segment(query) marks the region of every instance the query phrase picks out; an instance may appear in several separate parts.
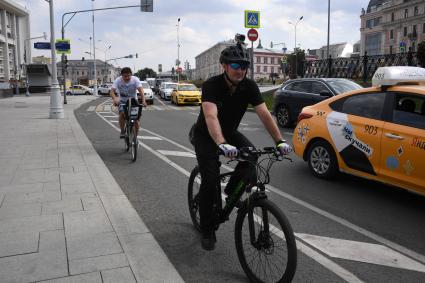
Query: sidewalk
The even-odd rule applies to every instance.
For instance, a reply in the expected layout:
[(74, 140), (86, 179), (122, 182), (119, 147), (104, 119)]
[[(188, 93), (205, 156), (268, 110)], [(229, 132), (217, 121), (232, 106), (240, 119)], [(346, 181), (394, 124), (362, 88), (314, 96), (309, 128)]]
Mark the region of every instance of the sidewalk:
[(50, 96), (20, 97), (0, 99), (0, 278), (1, 282), (184, 282), (136, 212), (76, 121), (73, 110), (82, 104), (96, 98), (88, 96), (77, 96), (67, 97), (68, 103), (65, 107), (65, 119), (49, 119)]

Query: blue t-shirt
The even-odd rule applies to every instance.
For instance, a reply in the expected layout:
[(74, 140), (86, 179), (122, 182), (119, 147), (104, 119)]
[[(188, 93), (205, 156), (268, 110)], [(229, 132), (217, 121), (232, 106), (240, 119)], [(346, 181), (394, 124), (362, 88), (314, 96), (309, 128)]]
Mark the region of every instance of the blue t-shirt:
[(137, 89), (142, 86), (141, 85), (139, 78), (132, 76), (128, 82), (125, 82), (121, 76), (120, 75), (114, 82), (111, 89), (115, 89), (121, 99), (130, 97), (137, 98)]

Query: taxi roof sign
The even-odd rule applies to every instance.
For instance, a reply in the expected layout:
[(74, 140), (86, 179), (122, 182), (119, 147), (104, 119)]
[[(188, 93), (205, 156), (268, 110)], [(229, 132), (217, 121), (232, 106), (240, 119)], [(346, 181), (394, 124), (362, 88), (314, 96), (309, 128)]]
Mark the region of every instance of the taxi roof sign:
[(391, 86), (399, 84), (408, 83), (421, 83), (419, 82), (425, 83), (425, 69), (420, 67), (400, 66), (393, 66), (389, 67), (382, 67), (378, 68), (374, 75), (372, 79), (372, 86)]

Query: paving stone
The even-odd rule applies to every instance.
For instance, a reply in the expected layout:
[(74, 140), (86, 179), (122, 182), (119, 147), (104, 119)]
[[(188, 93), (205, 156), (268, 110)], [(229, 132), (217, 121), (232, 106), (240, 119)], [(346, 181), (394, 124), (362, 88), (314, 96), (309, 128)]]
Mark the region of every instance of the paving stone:
[(84, 198), (80, 199), (82, 200), (84, 210), (104, 210), (104, 208), (100, 199), (96, 197), (92, 197), (90, 198)]
[(48, 214), (59, 214), (65, 212), (82, 211), (83, 209), (82, 203), (80, 199), (68, 199), (66, 200), (57, 201), (51, 202), (43, 202), (42, 205), (42, 210), (41, 212), (43, 215)]
[(122, 267), (130, 265), (129, 264), (126, 257), (124, 253), (114, 254), (102, 256), (87, 258), (73, 260), (69, 260), (69, 266), (70, 274), (72, 275), (98, 271), (108, 269), (117, 268)]
[(39, 236), (39, 232), (31, 232), (27, 233), (0, 233), (0, 258), (3, 257), (16, 255), (28, 253), (34, 253), (38, 251)]
[(0, 220), (0, 233), (11, 232), (20, 232), (39, 231), (43, 231), (63, 229), (63, 221), (61, 215), (43, 215), (39, 216), (27, 217), (11, 219), (6, 219)]
[(130, 268), (128, 267), (123, 267), (125, 268), (120, 268), (107, 270), (103, 270), (101, 273), (103, 281), (103, 283), (114, 283), (118, 282), (123, 283), (136, 283), (136, 281), (132, 272)]
[(79, 184), (91, 184), (92, 182), (92, 180), (90, 176), (87, 172), (79, 172), (75, 173), (60, 173), (60, 180), (62, 185)]
[(58, 182), (59, 180), (59, 174), (57, 169), (36, 169), (32, 170), (23, 170), (17, 171), (17, 172), (13, 179), (12, 183), (14, 184), (35, 183)]
[(121, 253), (123, 252), (115, 232), (109, 232), (111, 233), (93, 234), (85, 235), (81, 235), (73, 237), (67, 237), (68, 257), (70, 260), (100, 256)]
[(6, 194), (5, 201), (5, 202), (12, 203), (34, 203), (39, 202), (37, 203), (52, 201), (57, 201), (61, 199), (61, 195), (59, 191), (55, 192), (54, 191), (50, 191), (48, 192), (24, 193), (22, 193)]
[(27, 193), (42, 192), (43, 188), (43, 183), (25, 184), (4, 185), (3, 183), (0, 183), (0, 193)]
[(71, 237), (73, 236), (93, 234), (110, 232), (113, 231), (112, 227), (108, 219), (103, 211), (83, 211), (79, 212), (75, 212), (63, 213), (64, 217), (65, 231), (67, 237)]
[(96, 198), (99, 196), (95, 193), (75, 193), (73, 194), (62, 194), (62, 199), (66, 200), (67, 199), (80, 199), (78, 200), (85, 198)]
[(43, 185), (43, 192), (49, 192), (53, 191), (60, 192), (61, 190), (61, 184), (58, 182), (50, 182), (48, 183), (43, 183), (44, 187)]
[[(43, 281), (38, 281), (41, 283), (83, 283), (81, 282), (88, 283), (102, 283), (102, 279), (100, 274), (99, 272), (95, 272), (93, 273), (83, 274), (72, 276)], [(119, 282), (121, 281), (116, 281)]]
[(39, 252), (36, 253), (0, 258), (0, 277), (3, 282), (32, 282), (54, 278), (64, 277), (68, 275), (65, 241), (63, 230), (56, 231), (40, 232), (40, 245)]
[(76, 184), (64, 184), (61, 186), (61, 190), (63, 195), (77, 194), (84, 193), (94, 193), (96, 192), (93, 185), (90, 180), (90, 182), (86, 183)]
[(143, 234), (136, 234), (119, 236), (119, 238), (125, 253), (136, 278), (137, 282), (184, 282), (159, 245), (153, 237), (151, 233), (145, 233)]
[(102, 198), (103, 203), (106, 211), (117, 234), (120, 235), (125, 235), (132, 234), (143, 233), (150, 232), (146, 226), (140, 218), (140, 217), (129, 201), (125, 195), (115, 197), (106, 197)]
[(3, 203), (3, 204), (0, 208), (0, 219), (13, 218), (18, 218), (32, 216), (36, 216), (41, 215), (41, 203), (12, 203), (8, 202), (6, 197), (6, 199)]

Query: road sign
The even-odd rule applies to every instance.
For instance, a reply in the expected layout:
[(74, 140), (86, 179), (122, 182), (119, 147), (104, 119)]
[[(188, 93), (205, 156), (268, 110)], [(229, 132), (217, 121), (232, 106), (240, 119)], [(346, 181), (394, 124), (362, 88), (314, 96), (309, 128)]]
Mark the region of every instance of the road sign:
[(161, 73), (162, 71), (162, 64), (158, 64), (158, 72)]
[(256, 29), (251, 28), (251, 29), (248, 30), (247, 36), (249, 40), (253, 42), (257, 40), (258, 38), (258, 33)]
[(70, 40), (68, 39), (57, 39), (55, 43), (56, 52), (59, 54), (70, 54)]
[(179, 67), (177, 68), (176, 69), (177, 74), (178, 73), (182, 73), (182, 69), (183, 68)]
[(399, 43), (400, 51), (401, 52), (405, 52), (406, 50), (406, 43), (402, 41)]
[(34, 48), (37, 49), (51, 49), (51, 47), (50, 42), (35, 42), (34, 44)]
[(283, 57), (282, 55), (281, 62), (284, 64), (288, 63), (287, 62), (287, 57), (285, 54)]
[(258, 11), (245, 10), (245, 28), (260, 28), (260, 12)]

